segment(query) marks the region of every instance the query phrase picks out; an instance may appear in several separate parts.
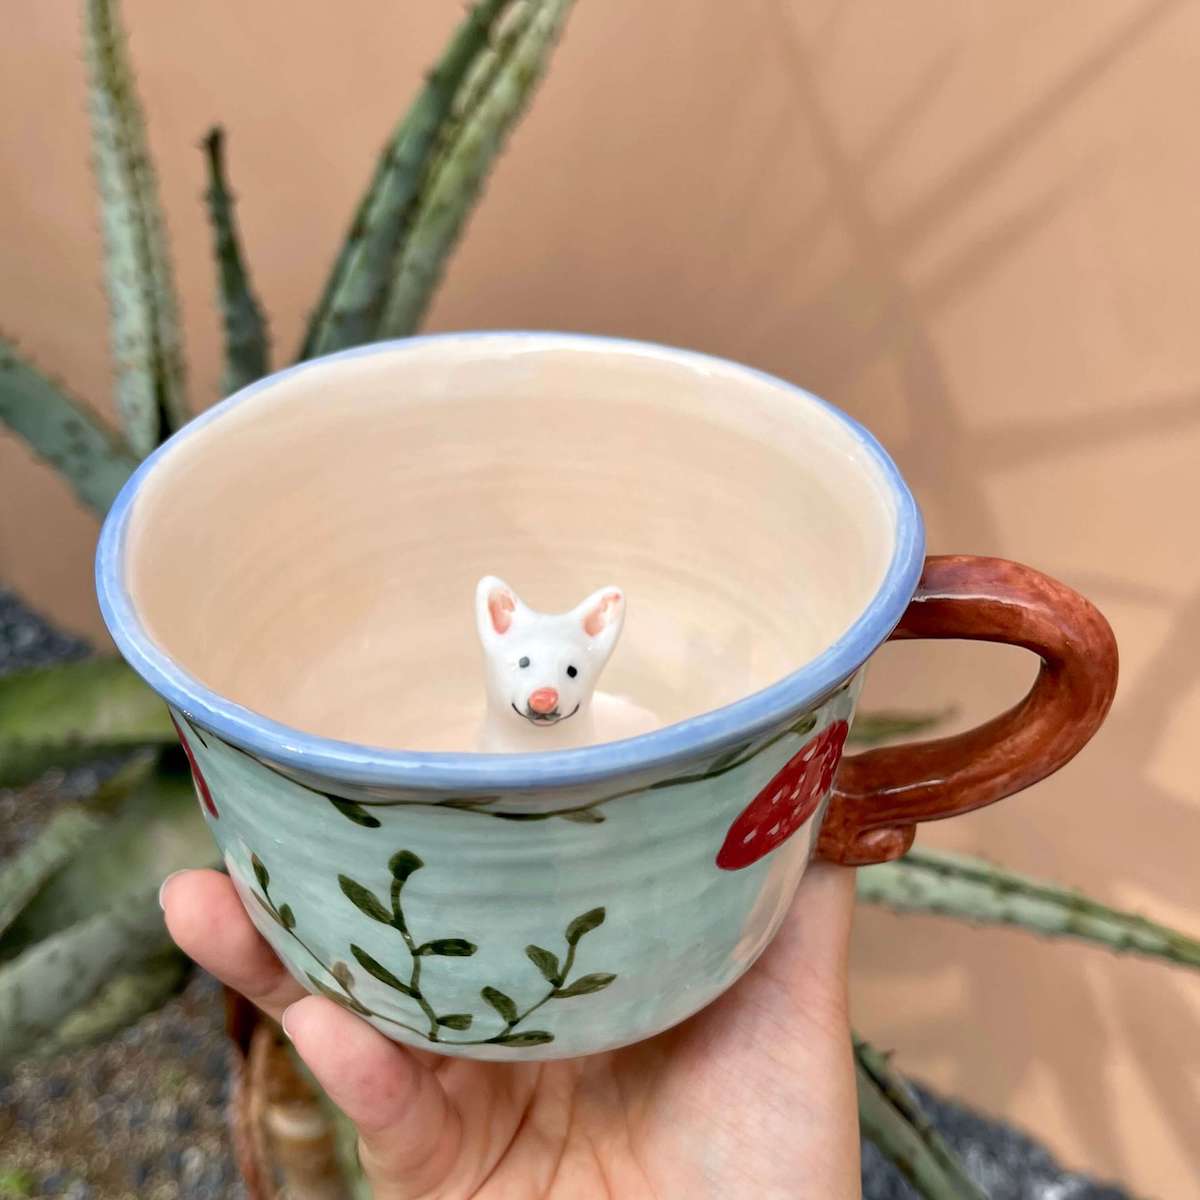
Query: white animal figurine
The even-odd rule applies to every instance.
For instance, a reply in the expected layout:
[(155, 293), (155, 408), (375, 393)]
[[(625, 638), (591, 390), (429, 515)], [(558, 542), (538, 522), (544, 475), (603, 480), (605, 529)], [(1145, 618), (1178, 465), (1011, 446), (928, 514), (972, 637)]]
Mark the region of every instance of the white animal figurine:
[[(600, 588), (568, 613), (540, 614), (525, 605), (510, 586), (494, 576), (481, 579), (476, 588), (476, 621), (486, 666), (487, 711), (476, 742), (480, 750), (491, 752), (532, 752), (572, 747), (646, 731), (657, 723), (651, 715), (616, 697), (594, 695), (598, 677), (613, 651), (623, 626), (626, 606), (623, 592), (617, 587)], [(597, 728), (597, 706), (602, 710), (602, 729)]]

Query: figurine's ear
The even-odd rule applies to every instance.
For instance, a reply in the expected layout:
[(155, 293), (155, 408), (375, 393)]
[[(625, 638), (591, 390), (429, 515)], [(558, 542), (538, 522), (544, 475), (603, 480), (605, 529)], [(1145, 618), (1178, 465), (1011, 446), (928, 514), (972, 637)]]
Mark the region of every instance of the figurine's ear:
[(595, 592), (573, 611), (579, 621), (584, 633), (596, 643), (604, 654), (610, 653), (621, 631), (625, 615), (625, 599), (622, 591), (615, 587), (606, 587)]
[(476, 589), (476, 619), (479, 636), (485, 645), (491, 644), (508, 634), (517, 620), (523, 607), (515, 592), (502, 580), (492, 575), (480, 579)]

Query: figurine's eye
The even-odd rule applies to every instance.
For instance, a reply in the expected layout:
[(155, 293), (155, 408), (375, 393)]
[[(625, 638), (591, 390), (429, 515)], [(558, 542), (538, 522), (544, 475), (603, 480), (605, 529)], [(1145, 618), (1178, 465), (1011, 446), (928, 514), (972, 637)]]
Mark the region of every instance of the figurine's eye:
[(566, 670), (567, 677), (574, 678), (577, 676), (578, 672), (576, 667), (572, 665), (569, 665)]
[(528, 656), (522, 656), (518, 662), (518, 666), (522, 669), (530, 667), (530, 660)]

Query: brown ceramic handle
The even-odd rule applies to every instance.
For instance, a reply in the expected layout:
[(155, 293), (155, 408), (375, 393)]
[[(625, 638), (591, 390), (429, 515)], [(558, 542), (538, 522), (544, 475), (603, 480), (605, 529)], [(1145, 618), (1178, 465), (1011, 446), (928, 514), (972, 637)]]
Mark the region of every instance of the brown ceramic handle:
[(982, 640), (1018, 645), (1041, 656), (1041, 668), (1031, 691), (1013, 708), (979, 727), (953, 737), (867, 751), (842, 760), (818, 844), (818, 855), (828, 860), (854, 866), (900, 858), (913, 843), (915, 823), (954, 816), (992, 803), (1032, 785), (1064, 765), (1087, 743), (1102, 721), (1113, 699), (1117, 675), (1117, 648), (1109, 624), (1090, 602), (1070, 589), (1028, 567), (1002, 560), (967, 556), (929, 557), (917, 591), (892, 637)]

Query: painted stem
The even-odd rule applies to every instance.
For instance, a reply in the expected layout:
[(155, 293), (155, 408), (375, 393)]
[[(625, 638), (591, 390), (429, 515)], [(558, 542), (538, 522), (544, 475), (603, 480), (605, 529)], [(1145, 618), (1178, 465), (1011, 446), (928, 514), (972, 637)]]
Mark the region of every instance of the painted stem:
[(424, 996), (420, 989), (421, 957), (417, 952), (417, 947), (404, 919), (401, 898), (404, 880), (394, 877), (391, 889), (391, 900), (394, 926), (400, 933), (410, 954), (411, 964), (409, 987), (415, 999), (429, 1023), (429, 1031), (427, 1035), (430, 1041), (436, 1042), (440, 1041), (437, 1014)]
[(607, 803), (633, 795), (651, 791), (666, 790), (719, 777), (746, 764), (763, 751), (789, 735), (803, 736), (815, 728), (815, 717), (805, 716), (799, 722), (761, 742), (740, 746), (720, 757), (706, 770), (608, 794), (580, 805), (528, 813), (491, 812), (486, 806), (495, 802), (494, 798), (439, 801), (409, 801), (363, 800), (354, 802), (364, 809), (408, 806), (447, 807), (466, 812), (479, 812), (496, 819), (512, 821), (540, 821), (587, 812)]
[(569, 946), (558, 982), (552, 985), (544, 996), (520, 1013), (514, 1021), (507, 1025), (502, 1032), (488, 1039), (483, 1039), (480, 1044), (494, 1043), (498, 1042), (554, 997), (568, 980), (570, 973), (573, 968), (577, 950), (577, 943)]
[(218, 301), (222, 313), (225, 339), (225, 361), (221, 384), (223, 394), (228, 395), (264, 376), (269, 370), (269, 342), (265, 317), (251, 287), (241, 248), (234, 210), (234, 199), (227, 182), (224, 151), (224, 133), (220, 127), (213, 127), (203, 142), (208, 173), (208, 187), (205, 194), (214, 240), (214, 249), (218, 270)]
[(886, 1057), (856, 1036), (854, 1046), (860, 1125), (863, 1133), (900, 1172), (925, 1200), (987, 1200), (986, 1194), (971, 1180), (963, 1166), (930, 1123), (905, 1082), (891, 1067)]
[(398, 1020), (385, 1016), (365, 1007), (348, 986), (342, 982), (329, 966), (296, 932), (294, 927), (289, 927), (283, 920), (276, 905), (269, 895), (269, 884), (262, 887), (267, 909), (279, 926), (302, 948), (312, 961), (330, 977), (352, 1005), (366, 1014), (420, 1036), (425, 1036), (423, 1031)]
[(1028, 878), (974, 858), (914, 849), (902, 859), (858, 871), (858, 897), (865, 902), (883, 905), (900, 912), (941, 914), (980, 923), (1015, 926), (1050, 937), (1068, 937), (1102, 946), (1119, 953), (1133, 953), (1200, 970), (1200, 941), (1128, 911), (1106, 906), (1077, 892)]

